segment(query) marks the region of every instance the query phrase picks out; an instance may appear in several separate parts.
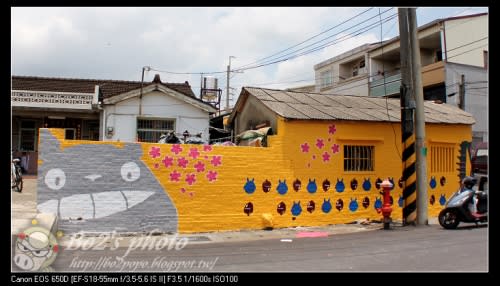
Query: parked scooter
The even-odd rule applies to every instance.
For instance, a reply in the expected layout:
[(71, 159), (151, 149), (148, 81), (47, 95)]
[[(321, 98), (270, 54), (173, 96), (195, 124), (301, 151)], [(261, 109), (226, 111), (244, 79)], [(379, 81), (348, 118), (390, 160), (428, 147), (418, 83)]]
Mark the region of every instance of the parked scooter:
[[(460, 222), (467, 222), (472, 223), (487, 222), (487, 190), (477, 190), (473, 188), (477, 181), (475, 178), (470, 177), (466, 177), (463, 181), (462, 185), (459, 190), (450, 197), (446, 204), (444, 209), (440, 213), (438, 218), (441, 226), (447, 229), (455, 229)], [(476, 203), (476, 212), (471, 211), (471, 204)]]
[(11, 188), (18, 192), (22, 192), (23, 187), (22, 170), (20, 163), (22, 161), (18, 158), (14, 158), (13, 160), (12, 158), (11, 169)]

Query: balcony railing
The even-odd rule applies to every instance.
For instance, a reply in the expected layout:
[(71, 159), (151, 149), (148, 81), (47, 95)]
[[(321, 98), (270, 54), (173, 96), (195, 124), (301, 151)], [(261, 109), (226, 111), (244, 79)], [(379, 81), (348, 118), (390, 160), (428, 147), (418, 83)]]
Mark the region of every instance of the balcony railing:
[[(384, 78), (381, 76), (376, 76), (376, 80), (373, 80), (370, 84), (370, 96), (381, 96), (398, 94), (400, 92), (401, 78), (401, 73), (397, 71), (390, 74), (386, 74), (385, 81), (385, 89), (384, 86)], [(425, 87), (445, 82), (444, 62), (441, 61), (422, 67), (422, 83), (423, 87)]]
[(13, 107), (26, 107), (49, 108), (74, 109), (83, 109), (92, 110), (92, 104), (96, 102), (96, 94), (84, 93), (53, 92), (34, 91), (11, 91), (11, 103)]
[[(401, 73), (397, 73), (393, 75), (390, 75), (384, 78), (372, 81), (370, 84), (370, 96), (383, 96), (387, 95), (398, 94), (400, 91), (401, 79)], [(385, 82), (385, 86), (384, 88), (384, 84)]]

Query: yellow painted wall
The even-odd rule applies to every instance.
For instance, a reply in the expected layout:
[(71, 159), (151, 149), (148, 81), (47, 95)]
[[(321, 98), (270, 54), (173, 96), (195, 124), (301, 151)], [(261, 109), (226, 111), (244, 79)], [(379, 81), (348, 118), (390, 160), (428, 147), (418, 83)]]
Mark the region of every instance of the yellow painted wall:
[[(402, 213), (397, 203), (402, 191), (396, 184), (401, 175), (401, 140), (399, 124), (393, 124), (393, 128), (387, 123), (307, 121), (288, 121), (278, 119), (278, 134), (269, 138), (269, 148), (247, 147), (157, 144), (153, 143), (140, 143), (143, 151), (142, 159), (159, 181), (176, 206), (178, 215), (178, 229), (181, 233), (249, 229), (260, 229), (267, 227), (309, 226), (345, 223), (367, 218), (380, 220), (381, 216), (374, 208), (375, 201), (382, 198), (375, 186), (375, 179), (393, 177), (395, 181), (393, 213), (393, 219), (401, 219)], [(427, 146), (434, 144), (446, 144), (455, 146), (455, 159), (459, 156), (459, 146), (462, 141), (471, 141), (471, 127), (463, 125), (435, 125), (427, 124)], [(354, 145), (375, 145), (375, 169), (371, 172), (343, 172), (343, 144)], [(442, 193), (447, 199), (458, 187), (458, 171), (428, 174), (428, 183), (433, 175), (438, 180), (437, 187), (428, 191), (436, 196), (435, 204), (429, 206), (429, 216), (436, 216), (442, 207), (438, 202)], [(309, 179), (316, 180), (317, 190), (313, 195), (306, 190)], [(278, 183), (286, 180), (287, 194), (279, 194), (277, 190)], [(335, 190), (337, 179), (343, 179), (345, 190), (340, 193)], [(300, 203), (302, 211), (299, 215), (291, 215), (292, 205)], [(362, 185), (365, 178), (370, 178), (371, 187), (370, 191), (364, 191)], [(325, 200), (330, 200), (331, 209), (327, 214), (321, 210)], [(282, 202), (286, 204), (286, 211), (280, 216), (276, 207)], [(331, 187), (325, 193), (321, 184), (326, 178), (330, 181)], [(271, 183), (270, 192), (264, 192), (262, 185), (266, 179)], [(90, 141), (73, 141), (65, 144), (95, 144), (100, 142)], [(354, 178), (358, 179), (358, 188), (352, 191), (349, 182)], [(298, 178), (302, 183), (299, 191), (293, 190), (293, 182)], [(254, 182), (255, 190), (251, 192), (252, 188), (244, 189), (247, 179)], [(244, 213), (245, 204), (253, 203), (253, 213)], [(315, 204), (315, 211), (307, 212), (307, 204), (312, 200)], [(343, 199), (343, 207), (340, 211), (335, 208), (337, 199)], [(359, 205), (356, 211), (351, 211), (349, 207), (353, 200)], [(365, 197), (369, 197), (370, 203), (366, 209), (362, 204)], [(438, 179), (445, 176), (446, 184), (441, 186)], [(317, 148), (318, 139), (323, 140), (323, 147)], [(302, 152), (306, 142), (309, 147), (308, 152)], [(338, 144), (338, 153), (331, 148)], [(188, 178), (196, 178), (189, 182)], [(326, 151), (325, 162), (323, 156)]]

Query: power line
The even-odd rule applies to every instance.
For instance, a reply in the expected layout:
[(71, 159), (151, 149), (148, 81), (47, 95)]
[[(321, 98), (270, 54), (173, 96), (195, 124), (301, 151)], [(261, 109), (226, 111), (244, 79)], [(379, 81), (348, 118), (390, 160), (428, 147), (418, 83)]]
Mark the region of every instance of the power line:
[[(380, 42), (381, 50), (382, 66), (382, 70), (384, 73), (383, 77), (384, 93), (385, 95), (387, 94), (386, 85), (385, 79), (386, 79), (384, 63), (384, 52), (383, 50), (384, 46), (382, 45), (383, 39), (383, 25), (380, 11), (380, 7), (379, 9), (380, 29)], [(389, 97), (385, 96), (385, 102), (386, 112), (388, 119), (388, 120), (393, 131), (394, 137), (394, 144), (396, 152), (400, 159), (402, 159), (400, 150), (399, 149), (397, 143), (397, 137), (396, 132), (390, 118), (388, 102), (388, 98)]]
[[(324, 41), (339, 34), (369, 21), (378, 15), (369, 18), (337, 33), (328, 37), (322, 39), (295, 51), (281, 56), (274, 59), (274, 61), (266, 61), (262, 64), (245, 68), (241, 68), (250, 65), (250, 63), (239, 68), (232, 70), (233, 72), (254, 69), (278, 63), (312, 53), (329, 46), (337, 44), (355, 36), (359, 35), (372, 29), (376, 26), (381, 25), (394, 19), (398, 15), (396, 13), (389, 16), (382, 21), (380, 15), (385, 13), (391, 10), (393, 8), (381, 12), (379, 16), (380, 20), (374, 23), (368, 25), (349, 34), (345, 35), (340, 38), (321, 45), (310, 49), (299, 54), (293, 54)], [(267, 57), (255, 61), (254, 63), (267, 59), (294, 48), (335, 28), (356, 18), (372, 9), (372, 7), (343, 22), (316, 35), (307, 39), (300, 43)], [(151, 68), (151, 70), (165, 73), (183, 75), (222, 74), (228, 71), (200, 72), (175, 72)], [(450, 50), (449, 51), (474, 43), (486, 39), (484, 38), (481, 39)], [(462, 54), (471, 51), (471, 50), (455, 55), (447, 58), (451, 58)], [(290, 55), (292, 55), (289, 58), (279, 59)]]
[[(152, 68), (150, 69), (155, 71), (169, 74), (186, 75), (191, 75), (214, 74), (218, 74), (227, 73), (227, 71), (223, 71), (201, 72), (177, 72), (158, 69), (150, 67)], [(369, 19), (345, 29), (338, 33), (328, 37), (302, 48), (292, 52), (292, 54), (299, 51), (304, 49), (312, 45), (314, 45), (334, 36), (353, 28), (375, 17), (368, 18)], [(327, 32), (328, 31), (347, 22), (360, 15), (365, 13), (373, 8), (370, 8), (355, 16), (334, 27), (333, 27), (328, 30), (318, 34), (304, 41), (305, 42), (309, 41), (309, 40)], [(270, 64), (268, 59), (268, 64), (256, 66), (248, 68), (241, 68), (245, 66), (243, 66), (236, 69), (231, 70), (231, 72), (243, 71), (248, 69), (252, 69), (277, 63), (282, 61), (270, 62)], [(301, 43), (296, 45), (282, 51), (277, 54), (281, 53), (284, 51), (289, 50), (303, 43)], [(262, 59), (270, 58), (276, 54), (275, 54)], [(392, 9), (392, 8), (382, 12), (384, 13)], [(290, 54), (290, 53), (283, 56), (277, 58), (281, 58), (285, 56)], [(256, 61), (257, 63), (263, 59)], [(249, 66), (250, 64), (244, 65)]]
[[(286, 61), (295, 58), (315, 52), (323, 48), (333, 45), (337, 44), (355, 36), (359, 35), (372, 29), (378, 27), (378, 22), (371, 24), (360, 29), (356, 31), (356, 34), (348, 34), (336, 40), (329, 42), (318, 47), (316, 47), (302, 53), (294, 55), (284, 59), (276, 60), (275, 61), (262, 64), (256, 66), (239, 69), (235, 69), (235, 71), (243, 71), (262, 67)], [(397, 17), (397, 14), (393, 14), (386, 18), (384, 22), (387, 22)]]
[(263, 60), (273, 57), (282, 53), (298, 46), (308, 41), (328, 32), (335, 28), (336, 28), (352, 20), (373, 9), (373, 7), (372, 7), (342, 22), (341, 23), (334, 26), (301, 42), (297, 44), (285, 49), (266, 57), (260, 59), (248, 64), (242, 66), (237, 69), (249, 66), (257, 63)]
[[(474, 42), (470, 42), (461, 46), (462, 47), (476, 43), (478, 41), (472, 41)], [(369, 75), (369, 79), (372, 79), (378, 76), (378, 74), (373, 74), (375, 75)], [(357, 85), (355, 86), (349, 86), (349, 87), (345, 89), (337, 90), (340, 91), (344, 90), (354, 87), (362, 86), (361, 85)], [(455, 85), (458, 85), (458, 83), (454, 83), (449, 85), (445, 86), (448, 87)], [(381, 46), (382, 48), (382, 54), (383, 52), (383, 46)], [(340, 80), (340, 76), (337, 75), (336, 78), (337, 76)], [(385, 74), (383, 78), (385, 79)], [(282, 82), (285, 83), (287, 82)], [(364, 85), (363, 83), (362, 85)]]
[(448, 57), (446, 58), (448, 59), (464, 54), (472, 51), (477, 50), (483, 47), (488, 46), (488, 44), (487, 44), (480, 46), (473, 49), (468, 50), (458, 54)]
[[(320, 45), (321, 46), (314, 47), (310, 49), (298, 54), (293, 54), (315, 45), (340, 34), (353, 28), (361, 25), (376, 17), (375, 16), (368, 19), (332, 35), (294, 51), (275, 58), (275, 59), (265, 61), (264, 63), (257, 65), (239, 69), (234, 70), (246, 70), (260, 67), (272, 64), (281, 62), (301, 56), (315, 52), (320, 49), (342, 42), (348, 39), (361, 34), (374, 28), (379, 25), (379, 21), (377, 21), (361, 28), (353, 32), (351, 32), (339, 38)], [(397, 16), (397, 12), (383, 19), (387, 21), (391, 20)], [(388, 12), (393, 8), (386, 10), (381, 14)]]
[(256, 85), (260, 86), (265, 85), (269, 85), (282, 84), (293, 83), (309, 81), (314, 81), (315, 79), (313, 78), (311, 79), (306, 79), (293, 81), (283, 82), (276, 82), (260, 83), (252, 83), (248, 85)]
[(452, 49), (446, 50), (446, 52), (449, 52), (463, 47), (469, 45), (483, 40), (488, 39), (488, 35), (487, 37), (482, 38), (472, 42), (470, 42), (467, 44), (462, 45), (454, 48)]
[[(379, 25), (378, 21), (363, 27), (362, 28), (343, 36), (338, 39), (326, 43), (296, 55), (287, 58), (283, 58), (293, 54), (312, 46), (317, 44), (351, 29), (361, 25), (376, 17), (377, 16), (373, 16), (361, 22), (356, 24), (333, 35), (327, 37), (315, 42), (295, 51), (281, 56), (276, 58), (272, 61), (268, 60), (261, 64), (243, 68), (236, 68), (231, 70), (231, 72), (236, 72), (248, 70), (262, 67), (274, 64), (315, 52), (320, 49), (329, 46), (340, 43), (348, 39), (361, 34), (372, 29)], [(177, 72), (169, 71), (153, 68), (150, 70), (171, 74), (195, 75), (210, 74), (216, 74), (227, 73), (227, 71), (199, 72)], [(397, 14), (395, 13), (384, 19), (386, 22), (393, 19)], [(393, 9), (391, 8), (381, 12), (383, 14)]]

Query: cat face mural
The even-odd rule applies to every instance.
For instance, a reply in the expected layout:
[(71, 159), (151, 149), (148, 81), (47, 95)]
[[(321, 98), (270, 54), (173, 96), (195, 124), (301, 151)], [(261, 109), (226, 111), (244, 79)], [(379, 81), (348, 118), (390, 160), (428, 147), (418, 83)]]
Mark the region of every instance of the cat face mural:
[(307, 191), (312, 194), (313, 193), (315, 193), (317, 189), (317, 186), (314, 178), (312, 181), (310, 178), (307, 186)]
[[(42, 212), (53, 213), (59, 216), (59, 228), (67, 233), (82, 231), (95, 232), (111, 232), (150, 231), (156, 229), (166, 232), (177, 232), (178, 226), (178, 217), (176, 208), (168, 195), (151, 172), (141, 160), (142, 150), (139, 144), (124, 144), (122, 148), (109, 144), (85, 144), (65, 147), (62, 151), (59, 142), (48, 130), (40, 129), (40, 158), (43, 162), (39, 165), (38, 176), (38, 210)], [(101, 156), (96, 156), (97, 151)]]
[(247, 178), (246, 181), (246, 182), (243, 188), (247, 194), (251, 194), (256, 190), (256, 186), (254, 182), (254, 178), (251, 179), (251, 180)]
[(282, 181), (278, 180), (279, 184), (278, 182), (277, 190), (279, 194), (283, 195), (287, 193), (288, 189), (288, 187), (286, 183), (286, 179)]

